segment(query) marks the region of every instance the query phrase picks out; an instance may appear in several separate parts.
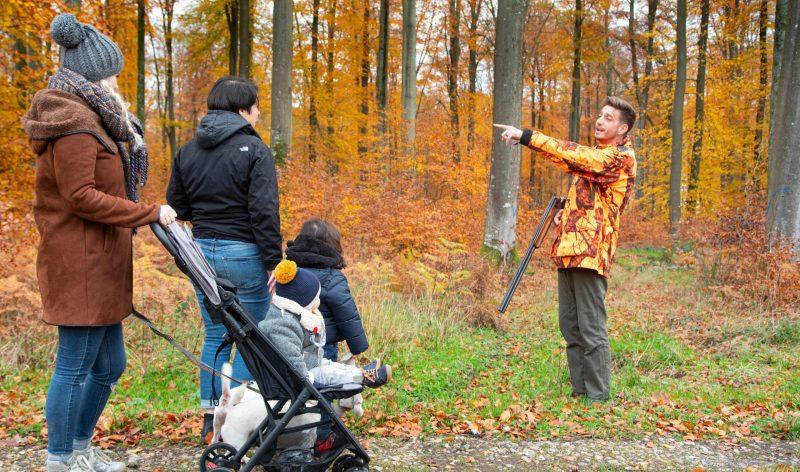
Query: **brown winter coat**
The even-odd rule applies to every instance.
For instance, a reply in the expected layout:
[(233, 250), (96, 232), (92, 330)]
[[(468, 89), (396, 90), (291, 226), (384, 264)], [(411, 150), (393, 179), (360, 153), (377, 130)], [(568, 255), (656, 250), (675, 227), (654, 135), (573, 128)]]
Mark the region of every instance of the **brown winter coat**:
[(38, 92), (22, 122), (33, 150), (37, 154), (34, 209), (34, 217), (41, 237), (37, 262), (37, 272), (43, 307), (43, 319), (46, 323), (65, 326), (100, 326), (118, 323), (132, 312), (132, 241), (131, 228), (157, 221), (159, 206), (136, 203), (125, 199), (125, 182), (122, 163), (114, 142), (103, 128), (100, 118), (81, 98), (67, 92), (47, 89)]

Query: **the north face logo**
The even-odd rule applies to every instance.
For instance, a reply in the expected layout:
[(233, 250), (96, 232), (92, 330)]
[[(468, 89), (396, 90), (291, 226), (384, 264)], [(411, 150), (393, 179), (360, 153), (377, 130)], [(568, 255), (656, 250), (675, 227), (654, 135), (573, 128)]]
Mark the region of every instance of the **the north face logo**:
[(249, 147), (248, 146), (244, 146), (240, 148), (240, 151), (245, 152), (249, 151)]

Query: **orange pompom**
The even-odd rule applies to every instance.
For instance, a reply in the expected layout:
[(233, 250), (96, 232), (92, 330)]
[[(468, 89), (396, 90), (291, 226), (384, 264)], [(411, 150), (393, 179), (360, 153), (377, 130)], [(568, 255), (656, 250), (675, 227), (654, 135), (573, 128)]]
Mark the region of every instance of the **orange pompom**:
[(297, 264), (293, 261), (287, 259), (280, 262), (275, 268), (274, 273), (275, 279), (278, 283), (283, 284), (287, 284), (291, 282), (295, 277), (297, 273)]

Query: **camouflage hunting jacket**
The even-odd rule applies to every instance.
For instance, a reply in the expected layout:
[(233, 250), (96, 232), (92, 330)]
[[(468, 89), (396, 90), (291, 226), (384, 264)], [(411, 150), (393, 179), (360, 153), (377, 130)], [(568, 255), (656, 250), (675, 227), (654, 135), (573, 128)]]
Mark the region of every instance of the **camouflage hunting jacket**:
[(629, 144), (591, 147), (550, 137), (536, 131), (525, 130), (520, 142), (538, 152), (574, 177), (569, 191), (560, 225), (556, 229), (556, 238), (550, 252), (558, 268), (584, 268), (597, 271), (600, 275), (607, 276), (617, 248), (620, 217), (633, 192), (636, 173), (636, 161), (634, 151)]

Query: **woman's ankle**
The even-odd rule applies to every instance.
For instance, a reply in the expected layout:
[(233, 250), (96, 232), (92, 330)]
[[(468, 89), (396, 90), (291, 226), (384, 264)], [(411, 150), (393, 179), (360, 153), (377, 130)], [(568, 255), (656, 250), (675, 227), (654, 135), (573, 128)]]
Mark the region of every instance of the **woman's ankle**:
[(90, 442), (91, 442), (91, 438), (81, 439), (79, 439), (75, 438), (77, 439), (73, 439), (73, 451), (84, 451), (89, 448)]

